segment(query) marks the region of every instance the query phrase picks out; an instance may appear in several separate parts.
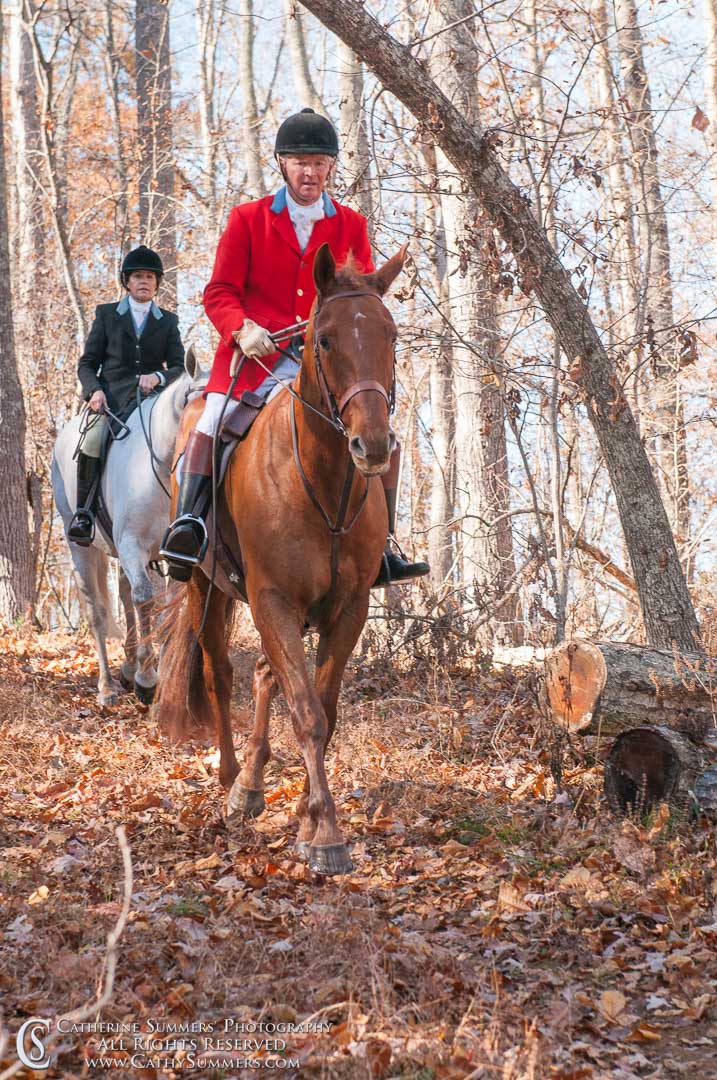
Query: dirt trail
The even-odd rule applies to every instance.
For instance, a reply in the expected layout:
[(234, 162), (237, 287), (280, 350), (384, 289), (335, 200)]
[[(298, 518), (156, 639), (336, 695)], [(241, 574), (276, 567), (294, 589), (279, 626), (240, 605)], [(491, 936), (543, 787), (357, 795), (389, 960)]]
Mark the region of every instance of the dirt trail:
[[(0, 841), (0, 1015), (12, 1038), (2, 1063), (11, 1063), (15, 1031), (28, 1016), (54, 1016), (93, 998), (109, 931), (117, 916), (122, 886), (121, 861), (113, 829), (126, 824), (135, 874), (132, 913), (122, 941), (114, 998), (101, 1020), (137, 1026), (127, 1045), (110, 1050), (99, 1032), (66, 1034), (49, 1076), (248, 1076), (232, 1065), (214, 1073), (200, 1048), (162, 1044), (143, 1050), (139, 1031), (151, 1021), (207, 1025), (219, 1059), (219, 1033), (260, 1042), (246, 1056), (284, 1059), (280, 1075), (305, 1078), (412, 1077), (416, 1080), (464, 1080), (468, 1077), (561, 1078), (717, 1076), (717, 916), (714, 911), (714, 832), (662, 819), (621, 825), (608, 820), (599, 792), (599, 769), (565, 768), (565, 793), (558, 798), (530, 688), (493, 673), (474, 675), (469, 664), (388, 674), (369, 658), (353, 664), (344, 695), (337, 742), (328, 759), (329, 775), (357, 869), (348, 879), (320, 880), (292, 857), (293, 809), (304, 776), (283, 703), (279, 701), (272, 739), (275, 756), (267, 771), (267, 812), (255, 824), (227, 833), (212, 747), (171, 748), (159, 736), (147, 712), (129, 695), (112, 709), (97, 709), (93, 685), (97, 668), (87, 639), (7, 634), (0, 640), (0, 710), (2, 741)], [(238, 745), (246, 733), (253, 641), (246, 636), (235, 649)], [(277, 1034), (269, 1025), (298, 1026), (309, 1018), (308, 1028)], [(121, 1066), (138, 1037), (133, 1064)], [(103, 1054), (115, 1061), (87, 1067)]]

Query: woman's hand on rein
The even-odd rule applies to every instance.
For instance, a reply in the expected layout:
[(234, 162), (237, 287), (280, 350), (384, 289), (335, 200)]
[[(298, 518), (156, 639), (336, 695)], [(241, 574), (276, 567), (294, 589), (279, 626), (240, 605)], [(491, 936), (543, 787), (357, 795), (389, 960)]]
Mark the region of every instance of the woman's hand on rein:
[(160, 384), (160, 378), (155, 372), (150, 374), (144, 374), (139, 377), (139, 388), (144, 393), (148, 393), (155, 389)]
[(95, 412), (100, 412), (106, 407), (107, 403), (106, 395), (102, 389), (98, 389), (93, 394), (89, 400), (88, 405), (91, 410)]

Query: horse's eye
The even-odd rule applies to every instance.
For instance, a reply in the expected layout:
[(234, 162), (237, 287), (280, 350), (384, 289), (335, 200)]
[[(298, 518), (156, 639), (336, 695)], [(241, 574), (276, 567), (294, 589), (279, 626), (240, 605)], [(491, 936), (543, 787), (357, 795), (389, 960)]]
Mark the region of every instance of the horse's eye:
[(321, 335), (318, 340), (318, 344), (322, 350), (327, 351), (330, 349), (330, 341), (327, 336)]

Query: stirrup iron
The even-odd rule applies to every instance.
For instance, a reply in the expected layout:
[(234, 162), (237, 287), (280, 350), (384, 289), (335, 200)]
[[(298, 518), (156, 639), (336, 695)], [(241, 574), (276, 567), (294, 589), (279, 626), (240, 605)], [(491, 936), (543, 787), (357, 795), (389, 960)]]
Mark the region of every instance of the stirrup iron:
[[(208, 533), (204, 519), (189, 512), (178, 517), (171, 523), (166, 532), (159, 551), (159, 555), (171, 563), (178, 563), (192, 566), (199, 565), (204, 559), (208, 546)], [(202, 538), (198, 555), (190, 555), (169, 549), (166, 546), (171, 534), (182, 524), (201, 528)]]

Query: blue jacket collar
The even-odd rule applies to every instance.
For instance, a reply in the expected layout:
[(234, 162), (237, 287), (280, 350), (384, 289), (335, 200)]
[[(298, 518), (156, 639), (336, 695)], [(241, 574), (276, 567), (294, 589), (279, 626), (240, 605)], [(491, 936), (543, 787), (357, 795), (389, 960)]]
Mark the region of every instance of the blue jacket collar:
[[(278, 214), (282, 212), (287, 206), (286, 186), (282, 186), (276, 193), (271, 204), (270, 208), (273, 213)], [(324, 212), (327, 219), (335, 216), (337, 212), (336, 207), (326, 192), (322, 192), (322, 197)]]
[[(116, 310), (118, 315), (124, 315), (130, 310), (128, 293), (126, 294), (118, 304)], [(163, 317), (162, 311), (153, 299), (150, 310), (153, 316), (158, 320)]]

